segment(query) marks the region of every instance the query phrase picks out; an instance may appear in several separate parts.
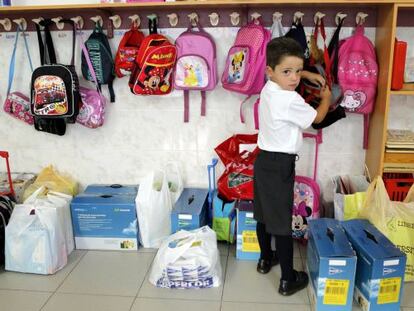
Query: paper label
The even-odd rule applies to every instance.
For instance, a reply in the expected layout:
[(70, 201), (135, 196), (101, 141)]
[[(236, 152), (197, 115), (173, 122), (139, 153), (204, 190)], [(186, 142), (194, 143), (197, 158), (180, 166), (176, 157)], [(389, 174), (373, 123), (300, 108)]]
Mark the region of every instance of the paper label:
[(250, 230), (246, 230), (242, 232), (242, 251), (245, 252), (260, 252), (260, 247), (258, 243), (256, 231)]
[(401, 280), (400, 276), (395, 278), (389, 278), (381, 279), (380, 281), (378, 297), (377, 304), (380, 304), (395, 303), (399, 301), (399, 296), (401, 285)]
[(323, 304), (330, 305), (346, 305), (347, 303), (347, 299), (349, 287), (349, 280), (348, 280), (327, 279), (326, 282), (324, 296), (323, 300)]

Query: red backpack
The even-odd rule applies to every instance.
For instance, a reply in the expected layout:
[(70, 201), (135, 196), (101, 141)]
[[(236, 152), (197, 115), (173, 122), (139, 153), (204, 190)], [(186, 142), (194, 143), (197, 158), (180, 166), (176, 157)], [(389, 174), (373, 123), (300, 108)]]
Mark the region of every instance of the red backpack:
[(117, 52), (115, 58), (115, 69), (116, 75), (120, 78), (126, 75), (130, 75), (133, 70), (135, 65), (135, 61), (138, 54), (139, 49), (144, 39), (144, 34), (138, 30), (138, 27), (133, 23), (131, 29), (124, 34), (119, 44)]
[(172, 88), (172, 72), (174, 68), (176, 59), (176, 49), (175, 45), (171, 44), (168, 39), (164, 36), (156, 33), (157, 29), (156, 21), (150, 20), (150, 26), (149, 24), (150, 34), (143, 41), (139, 49), (136, 59), (136, 64), (133, 70), (129, 81), (129, 85), (132, 92), (137, 95), (165, 95), (171, 92)]

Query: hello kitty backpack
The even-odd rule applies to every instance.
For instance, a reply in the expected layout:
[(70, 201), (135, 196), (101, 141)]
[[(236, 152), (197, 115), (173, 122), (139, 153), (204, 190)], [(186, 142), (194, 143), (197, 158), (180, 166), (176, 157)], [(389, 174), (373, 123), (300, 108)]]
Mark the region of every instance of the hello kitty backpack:
[(316, 180), (318, 153), (318, 149), (319, 145), (322, 141), (322, 134), (321, 130), (318, 130), (317, 134), (306, 133), (302, 134), (304, 138), (310, 138), (315, 139), (315, 149), (314, 170), (313, 177), (301, 176), (296, 176), (294, 186), (294, 202), (292, 212), (292, 237), (302, 242), (306, 241), (308, 236), (307, 231), (309, 220), (319, 218), (319, 208), (320, 188)]
[(378, 67), (375, 49), (372, 43), (364, 34), (364, 25), (357, 25), (354, 35), (345, 40), (340, 47), (338, 53), (338, 80), (343, 92), (343, 98), (340, 104), (343, 107), (349, 112), (364, 114), (364, 148), (367, 149), (368, 141), (369, 115), (373, 110), (376, 98), (378, 74)]

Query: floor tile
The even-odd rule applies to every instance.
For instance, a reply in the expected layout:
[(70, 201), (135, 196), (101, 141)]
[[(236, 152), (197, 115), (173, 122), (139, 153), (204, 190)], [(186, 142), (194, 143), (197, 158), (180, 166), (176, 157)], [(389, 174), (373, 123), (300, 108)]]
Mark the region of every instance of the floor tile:
[(311, 310), (309, 305), (289, 304), (274, 304), (252, 303), (245, 303), (227, 302), (223, 302), (222, 305), (221, 311), (252, 311), (250, 310), (259, 311), (276, 311), (274, 310), (281, 311), (309, 311)]
[(221, 256), (228, 256), (229, 252), (229, 248), (235, 245), (233, 244), (234, 245), (229, 244), (226, 242), (219, 242), (217, 243), (220, 255)]
[(0, 271), (0, 289), (20, 289), (24, 290), (47, 291), (51, 292), (55, 291), (79, 261), (86, 253), (85, 251), (74, 250), (68, 259), (68, 264), (64, 268), (53, 275), (44, 275), (21, 273), (16, 272)]
[[(238, 302), (280, 303), (309, 304), (309, 299), (306, 290), (302, 290), (294, 295), (287, 297), (281, 296), (277, 291), (279, 285), (280, 273), (280, 267), (278, 266), (274, 267), (269, 273), (265, 275), (257, 273), (256, 268), (256, 262), (246, 261), (240, 261), (229, 257), (227, 267), (226, 282), (224, 288), (223, 301)], [(303, 270), (302, 261), (298, 258), (294, 258), (294, 268), (298, 270)]]
[(414, 308), (414, 282), (408, 282), (404, 283), (403, 295), (403, 299), (401, 303), (402, 308), (403, 307), (407, 307)]
[(0, 300), (1, 310), (14, 311), (38, 311), (44, 304), (52, 293), (50, 292), (35, 292), (31, 291), (11, 290), (0, 290)]
[(220, 311), (220, 301), (196, 301), (186, 300), (164, 299), (157, 299), (141, 298), (137, 298), (131, 310), (132, 311), (138, 311), (149, 310), (154, 311), (177, 310), (186, 310), (209, 311)]
[[(216, 301), (220, 301), (222, 296), (223, 285), (217, 288), (199, 289), (174, 289), (158, 288), (151, 284), (148, 279), (149, 275), (148, 274), (138, 294), (138, 298), (153, 298), (174, 299), (193, 300)], [(220, 256), (221, 261), (222, 271), (223, 277), (225, 277), (227, 258), (226, 256)]]
[(58, 290), (58, 292), (106, 295), (131, 296), (135, 296), (139, 289), (151, 263), (154, 257), (155, 253), (120, 252), (104, 251), (89, 251), (83, 258)]
[(106, 296), (90, 295), (71, 294), (61, 293), (55, 293), (50, 299), (41, 311), (74, 311), (72, 310), (81, 311), (129, 311), (134, 299), (133, 297)]
[(402, 311), (414, 311), (414, 308), (402, 308)]

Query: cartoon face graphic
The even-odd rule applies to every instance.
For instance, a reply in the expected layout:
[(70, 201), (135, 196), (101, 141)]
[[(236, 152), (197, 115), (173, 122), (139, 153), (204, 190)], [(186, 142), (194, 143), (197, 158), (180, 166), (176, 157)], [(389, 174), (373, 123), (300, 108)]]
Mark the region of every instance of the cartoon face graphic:
[(170, 86), (169, 82), (169, 78), (171, 74), (171, 67), (170, 69), (162, 67), (156, 67), (148, 65), (144, 70), (145, 76), (143, 82), (139, 81), (137, 84), (144, 90), (144, 94), (149, 95), (154, 94), (159, 91), (165, 94), (169, 90)]
[(348, 90), (344, 92), (344, 96), (340, 105), (350, 111), (353, 111), (364, 105), (366, 101), (366, 96), (364, 92)]
[(228, 82), (233, 83), (243, 80), (244, 68), (245, 53), (242, 49), (241, 51), (231, 55), (231, 65), (229, 69), (229, 71)]
[(301, 238), (305, 236), (308, 227), (307, 218), (308, 217), (312, 215), (312, 209), (308, 206), (306, 205), (305, 201), (301, 201), (298, 205), (295, 204), (293, 208), (292, 223), (292, 233), (293, 237), (297, 238)]

